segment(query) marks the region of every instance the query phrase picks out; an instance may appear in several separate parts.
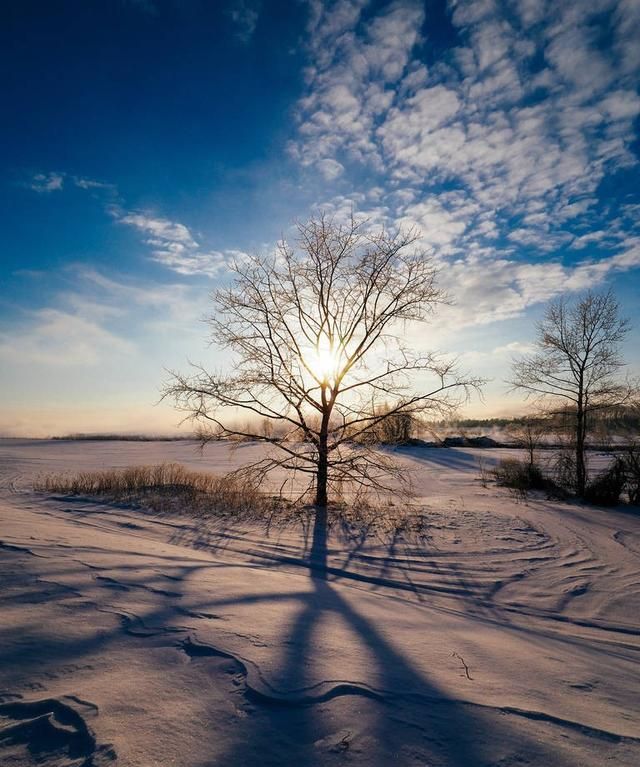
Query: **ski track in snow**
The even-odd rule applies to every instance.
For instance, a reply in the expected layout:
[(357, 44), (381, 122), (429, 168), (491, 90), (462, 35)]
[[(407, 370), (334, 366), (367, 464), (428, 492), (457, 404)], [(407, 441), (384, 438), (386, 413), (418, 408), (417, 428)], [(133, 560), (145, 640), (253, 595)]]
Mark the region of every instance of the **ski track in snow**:
[[(309, 528), (269, 528), (155, 515), (83, 499), (46, 498), (29, 491), (38, 473), (178, 460), (194, 468), (224, 471), (258, 448), (250, 445), (232, 454), (219, 445), (203, 455), (186, 443), (60, 443), (0, 440), (0, 628), (0, 764), (87, 767), (108, 765), (327, 764), (547, 765), (640, 764), (639, 666), (640, 632), (640, 513), (592, 509), (535, 498), (523, 504), (496, 487), (483, 488), (476, 477), (476, 450), (399, 451), (423, 499), (427, 535), (420, 539), (341, 530), (330, 531), (322, 562), (311, 557)], [(501, 451), (482, 451), (483, 459), (496, 461)]]

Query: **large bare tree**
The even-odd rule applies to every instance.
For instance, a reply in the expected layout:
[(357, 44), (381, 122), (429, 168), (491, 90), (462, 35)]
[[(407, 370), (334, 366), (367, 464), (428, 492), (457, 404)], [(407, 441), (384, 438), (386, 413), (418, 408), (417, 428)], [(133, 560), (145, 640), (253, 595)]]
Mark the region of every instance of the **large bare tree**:
[[(273, 445), (276, 450), (247, 469), (261, 476), (279, 468), (306, 475), (315, 491), (315, 505), (325, 508), (330, 489), (353, 483), (365, 488), (383, 489), (401, 475), (393, 462), (364, 438), (385, 420), (404, 414), (412, 416), (430, 409), (449, 410), (479, 382), (460, 376), (453, 361), (437, 353), (415, 353), (402, 339), (409, 325), (426, 320), (446, 297), (436, 285), (436, 268), (417, 247), (417, 233), (370, 232), (365, 223), (352, 220), (343, 225), (322, 217), (297, 226), (297, 240), (293, 247), (283, 240), (272, 257), (253, 257), (236, 264), (234, 282), (214, 295), (216, 311), (208, 320), (213, 343), (234, 353), (230, 373), (213, 373), (198, 364), (188, 376), (173, 372), (164, 394), (174, 397), (177, 407), (205, 426), (203, 438), (249, 438)], [(238, 426), (237, 411), (248, 413), (255, 419), (255, 425)]]
[(618, 407), (631, 399), (635, 387), (620, 374), (624, 364), (620, 348), (629, 328), (628, 321), (620, 317), (618, 303), (611, 292), (597, 293), (590, 292), (570, 304), (564, 297), (550, 303), (537, 329), (536, 352), (514, 361), (511, 385), (538, 399), (548, 412), (562, 414), (570, 419), (575, 455), (575, 485), (578, 496), (583, 497), (588, 478), (585, 449), (593, 412)]

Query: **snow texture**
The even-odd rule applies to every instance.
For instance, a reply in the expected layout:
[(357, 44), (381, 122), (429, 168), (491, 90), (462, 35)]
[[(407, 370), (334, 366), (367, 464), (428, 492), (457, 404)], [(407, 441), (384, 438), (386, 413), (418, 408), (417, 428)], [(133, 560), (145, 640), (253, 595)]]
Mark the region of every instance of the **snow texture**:
[(200, 470), (224, 471), (261, 449), (250, 445), (231, 453), (223, 443), (201, 452), (187, 443), (62, 442), (0, 440), (0, 765), (52, 765), (56, 767), (256, 765), (431, 765), (457, 767), (640, 765), (640, 514), (635, 510), (604, 510), (535, 498), (523, 503), (504, 490), (480, 483), (477, 456), (490, 463), (505, 454), (499, 450), (417, 448), (398, 451), (422, 499), (427, 534), (420, 537), (332, 528), (326, 536), (310, 523), (267, 528), (153, 514), (125, 506), (34, 494), (30, 488), (38, 473), (175, 461)]

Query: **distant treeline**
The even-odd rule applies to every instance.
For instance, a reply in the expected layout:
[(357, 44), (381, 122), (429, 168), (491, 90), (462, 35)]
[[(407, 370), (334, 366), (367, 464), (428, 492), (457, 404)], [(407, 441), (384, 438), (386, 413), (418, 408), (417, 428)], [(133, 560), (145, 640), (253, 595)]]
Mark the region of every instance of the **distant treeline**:
[[(476, 430), (489, 431), (493, 429), (509, 431), (525, 426), (533, 421), (543, 425), (544, 429), (551, 433), (565, 430), (572, 414), (566, 409), (554, 413), (525, 415), (508, 418), (500, 417), (481, 419), (462, 418), (433, 421), (423, 421), (406, 414), (400, 414), (385, 421), (377, 428), (366, 435), (367, 439), (384, 444), (405, 442), (427, 433), (439, 439), (443, 435), (459, 434), (464, 435), (465, 430)], [(640, 433), (640, 413), (637, 408), (619, 408), (615, 410), (591, 414), (591, 431), (594, 437), (604, 439), (608, 435), (627, 435)], [(190, 441), (199, 439), (197, 434), (166, 435), (83, 433), (74, 433), (66, 435), (51, 437), (55, 440), (114, 441)], [(279, 438), (278, 425), (266, 421), (263, 425), (264, 437)], [(251, 431), (254, 425), (247, 423), (246, 430)]]
[(87, 441), (137, 441), (141, 442), (160, 441), (186, 441), (196, 439), (195, 435), (175, 435), (171, 436), (165, 435), (118, 434), (86, 433), (75, 433), (66, 435), (52, 437), (53, 440), (72, 441), (84, 440)]
[(443, 428), (448, 427), (473, 428), (480, 428), (503, 427), (520, 424), (525, 418), (491, 418), (487, 419), (455, 419), (451, 420), (434, 422), (434, 426)]
[[(518, 416), (509, 418), (467, 419), (457, 419), (435, 422), (433, 426), (444, 428), (503, 428), (523, 426), (532, 420), (544, 421), (549, 424), (550, 428), (563, 426), (570, 413), (561, 411), (543, 416), (541, 415)], [(615, 411), (607, 411), (597, 412), (590, 415), (592, 426), (596, 430), (600, 428), (612, 431), (635, 431), (640, 430), (640, 412), (634, 408), (622, 408)]]

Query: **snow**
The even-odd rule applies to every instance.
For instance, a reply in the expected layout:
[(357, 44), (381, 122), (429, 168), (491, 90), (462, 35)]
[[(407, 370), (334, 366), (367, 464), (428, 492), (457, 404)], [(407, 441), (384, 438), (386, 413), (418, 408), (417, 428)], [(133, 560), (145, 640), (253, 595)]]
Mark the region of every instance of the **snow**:
[(640, 761), (640, 514), (630, 509), (604, 510), (535, 498), (522, 503), (502, 489), (479, 482), (478, 456), (488, 465), (514, 451), (416, 448), (396, 451), (413, 478), (426, 523), (425, 537), (332, 529), (322, 551), (309, 523), (286, 527), (241, 525), (146, 513), (136, 509), (34, 494), (30, 487), (38, 473), (175, 461), (200, 470), (224, 471), (259, 454), (260, 446), (246, 445), (233, 452), (220, 443), (201, 452), (190, 442), (77, 442), (0, 440), (0, 763), (4, 765), (180, 765), (451, 765), (637, 765)]

